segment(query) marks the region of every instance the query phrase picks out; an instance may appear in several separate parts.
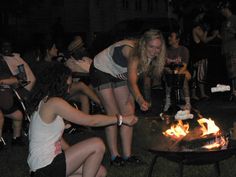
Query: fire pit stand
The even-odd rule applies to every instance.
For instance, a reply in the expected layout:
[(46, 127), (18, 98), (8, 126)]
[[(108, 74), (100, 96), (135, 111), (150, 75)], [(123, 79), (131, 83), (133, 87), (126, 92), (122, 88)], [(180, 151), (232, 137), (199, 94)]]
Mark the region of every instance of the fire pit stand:
[(154, 156), (150, 165), (148, 173), (148, 177), (152, 177), (152, 174), (155, 163), (156, 165), (157, 159), (158, 157), (162, 157), (168, 160), (175, 162), (179, 164), (179, 177), (183, 176), (184, 165), (202, 165), (213, 164), (216, 172), (216, 177), (220, 177), (220, 166), (219, 162), (221, 161), (229, 158), (236, 154), (236, 148), (234, 147), (228, 147), (227, 149), (221, 150), (192, 151), (170, 151), (158, 150), (157, 148), (153, 148), (149, 149), (150, 152), (154, 154)]

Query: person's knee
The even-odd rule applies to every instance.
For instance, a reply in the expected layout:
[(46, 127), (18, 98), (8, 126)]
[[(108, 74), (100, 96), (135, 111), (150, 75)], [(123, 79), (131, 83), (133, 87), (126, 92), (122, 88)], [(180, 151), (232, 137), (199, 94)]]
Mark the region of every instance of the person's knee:
[(94, 146), (95, 151), (103, 153), (105, 153), (105, 145), (103, 141), (102, 140), (102, 139), (95, 137), (97, 138), (93, 138), (92, 141), (93, 146), (92, 144), (93, 148)]
[(0, 120), (1, 122), (4, 118), (4, 116), (1, 110), (0, 111)]
[(89, 98), (85, 95), (81, 94), (79, 97), (79, 98), (81, 102), (81, 104), (84, 104), (89, 105)]
[(82, 82), (81, 81), (76, 83), (76, 87), (78, 91), (83, 91), (85, 86), (87, 86)]
[(23, 119), (23, 113), (19, 110), (16, 111), (12, 114), (13, 120), (22, 121)]
[(107, 172), (106, 168), (102, 165), (101, 165), (96, 176), (97, 177), (106, 177), (107, 176)]

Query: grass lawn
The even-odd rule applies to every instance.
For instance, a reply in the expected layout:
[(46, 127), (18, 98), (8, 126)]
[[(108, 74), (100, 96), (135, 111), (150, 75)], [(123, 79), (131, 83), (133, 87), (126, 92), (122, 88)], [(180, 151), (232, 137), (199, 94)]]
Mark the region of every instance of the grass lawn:
[[(108, 167), (108, 177), (147, 177), (148, 175), (149, 166), (153, 158), (153, 154), (147, 151), (149, 145), (155, 138), (159, 130), (155, 130), (155, 125), (152, 120), (148, 119), (141, 119), (135, 129), (136, 135), (134, 144), (136, 148), (134, 149), (137, 153), (146, 163), (145, 165), (137, 166), (132, 166), (118, 167), (120, 168), (114, 167)], [(158, 158), (153, 171), (152, 177), (179, 177), (179, 165), (176, 163), (165, 159), (160, 157)], [(211, 177), (216, 176), (216, 172), (213, 164), (208, 165), (198, 165), (200, 166), (186, 165), (184, 167), (183, 176), (194, 177)], [(221, 177), (236, 177), (236, 160), (234, 156), (228, 159), (220, 162)], [(141, 130), (137, 134), (137, 130)], [(108, 166), (107, 162), (105, 165)], [(107, 161), (105, 157), (105, 160)]]
[[(129, 165), (122, 167), (114, 167), (109, 165), (109, 154), (110, 153), (106, 152), (103, 164), (107, 167), (108, 173), (108, 177), (148, 177), (148, 169), (154, 155), (147, 150), (153, 142), (157, 141), (156, 136), (161, 133), (161, 126), (160, 122), (153, 118), (146, 116), (142, 116), (137, 124), (134, 129), (134, 133), (133, 150), (134, 154), (139, 155), (146, 164), (138, 166), (133, 165)], [(10, 147), (10, 135), (6, 135), (9, 136), (6, 139), (9, 145), (8, 149), (0, 152), (0, 177), (29, 177), (29, 171), (26, 160), (28, 151), (26, 147)], [(199, 104), (199, 109), (208, 117), (215, 119), (218, 124), (225, 129), (229, 129), (235, 119), (236, 113), (236, 106), (234, 102), (234, 104), (225, 102), (225, 100), (215, 100)], [(152, 177), (177, 177), (179, 174), (179, 167), (177, 163), (169, 161), (163, 158), (158, 158), (156, 163), (154, 169)], [(213, 165), (203, 165), (201, 166), (184, 166), (184, 177), (212, 177), (216, 176), (215, 170)], [(226, 160), (220, 161), (221, 177), (236, 177), (236, 160), (234, 156)], [(70, 137), (75, 141), (78, 141), (81, 137), (86, 138), (87, 134), (76, 134)], [(104, 139), (104, 133), (103, 129), (93, 130), (93, 134), (100, 136)]]

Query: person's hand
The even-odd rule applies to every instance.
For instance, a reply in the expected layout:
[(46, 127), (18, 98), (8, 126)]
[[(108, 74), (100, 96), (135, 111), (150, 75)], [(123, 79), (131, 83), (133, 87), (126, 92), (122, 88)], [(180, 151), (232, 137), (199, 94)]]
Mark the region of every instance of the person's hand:
[(144, 99), (142, 96), (138, 96), (136, 99), (136, 100), (139, 105), (141, 110), (143, 111), (147, 111), (151, 105), (150, 103), (149, 103), (145, 100)]
[(219, 34), (219, 30), (214, 30), (212, 34), (213, 34), (214, 37), (217, 37)]
[(150, 105), (150, 103), (148, 103), (148, 102), (144, 100), (140, 105), (140, 109), (143, 111), (147, 111), (149, 109)]
[(91, 64), (93, 60), (91, 58), (87, 57), (82, 57), (82, 61), (84, 61), (90, 64)]
[(125, 124), (129, 126), (133, 126), (136, 122), (137, 124), (138, 118), (134, 115), (131, 115), (127, 116), (123, 116), (123, 124)]

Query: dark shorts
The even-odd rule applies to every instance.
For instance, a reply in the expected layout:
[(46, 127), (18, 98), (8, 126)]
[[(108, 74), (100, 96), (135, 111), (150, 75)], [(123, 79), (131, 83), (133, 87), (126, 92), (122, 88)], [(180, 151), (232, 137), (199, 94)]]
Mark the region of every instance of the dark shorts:
[(96, 90), (100, 90), (108, 88), (115, 88), (127, 85), (127, 80), (122, 80), (111, 75), (107, 73), (101, 71), (95, 68), (93, 64), (92, 64), (90, 68), (90, 82), (94, 88)]
[(0, 88), (0, 109), (3, 113), (4, 114), (10, 114), (14, 112), (18, 109), (17, 100), (16, 101), (15, 96), (13, 92), (10, 88), (8, 89), (9, 88), (3, 89), (5, 88)]
[(39, 169), (34, 172), (31, 173), (31, 177), (66, 177), (66, 163), (65, 154), (63, 153), (61, 153), (55, 157), (51, 164), (50, 164), (45, 167)]

